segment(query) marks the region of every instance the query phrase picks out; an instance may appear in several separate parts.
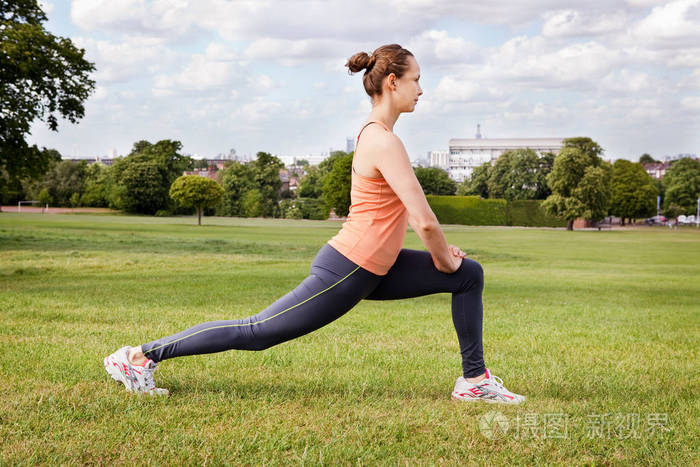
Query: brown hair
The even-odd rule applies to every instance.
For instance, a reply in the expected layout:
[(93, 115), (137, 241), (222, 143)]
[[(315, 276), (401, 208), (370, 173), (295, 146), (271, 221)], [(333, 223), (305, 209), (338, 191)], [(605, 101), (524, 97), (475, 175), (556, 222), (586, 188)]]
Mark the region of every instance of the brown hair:
[(352, 74), (360, 71), (366, 69), (363, 78), (363, 84), (367, 93), (370, 97), (382, 95), (382, 82), (384, 77), (394, 72), (397, 78), (401, 78), (408, 69), (408, 57), (414, 54), (397, 44), (391, 44), (379, 47), (373, 52), (371, 56), (364, 52), (360, 52), (355, 54), (349, 58), (345, 66), (349, 67), (349, 73)]

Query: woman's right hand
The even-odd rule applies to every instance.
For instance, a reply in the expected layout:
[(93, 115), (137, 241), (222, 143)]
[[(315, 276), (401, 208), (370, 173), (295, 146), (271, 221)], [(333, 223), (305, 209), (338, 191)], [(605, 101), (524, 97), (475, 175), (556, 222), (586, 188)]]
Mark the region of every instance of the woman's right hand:
[(458, 270), (462, 263), (462, 259), (466, 257), (466, 255), (460, 248), (453, 245), (449, 245), (448, 248), (450, 254), (448, 257), (448, 264), (438, 266), (436, 263), (436, 268), (440, 271), (447, 274), (452, 274)]

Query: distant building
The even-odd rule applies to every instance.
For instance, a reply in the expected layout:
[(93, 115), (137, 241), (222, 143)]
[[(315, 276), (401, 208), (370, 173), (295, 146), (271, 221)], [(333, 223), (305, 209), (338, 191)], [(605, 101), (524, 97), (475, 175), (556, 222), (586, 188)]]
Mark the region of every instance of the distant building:
[(293, 171), (288, 168), (284, 168), (279, 170), (280, 179), (282, 183), (282, 185), (280, 189), (280, 193), (289, 190), (293, 192), (297, 190), (299, 186), (299, 174)]
[(455, 138), (449, 140), (449, 150), (445, 156), (445, 151), (431, 151), (431, 165), (444, 168), (450, 173), (451, 178), (458, 182), (462, 182), (471, 175), (475, 168), (485, 163), (492, 163), (505, 151), (524, 148), (529, 148), (540, 154), (547, 152), (558, 153), (563, 146), (563, 138), (501, 138), (497, 139), (483, 138), (478, 124), (475, 138)]
[(205, 177), (216, 181), (218, 169), (215, 165), (211, 165), (205, 169), (196, 169), (192, 171), (185, 171), (182, 175), (195, 175)]
[(641, 164), (645, 170), (652, 178), (657, 179), (662, 179), (665, 174), (666, 170), (670, 167), (671, 163), (669, 162), (657, 162), (653, 163), (647, 163)]
[(346, 139), (346, 153), (350, 153), (354, 151), (355, 147), (355, 142), (354, 138), (349, 137), (347, 138)]
[(76, 163), (85, 161), (89, 164), (100, 163), (106, 166), (110, 166), (113, 165), (115, 159), (111, 158), (102, 158), (98, 156), (92, 158), (79, 158), (61, 159), (66, 160)]
[(430, 162), (430, 167), (437, 167), (448, 171), (450, 164), (450, 154), (448, 150), (440, 150), (436, 151), (429, 151), (428, 155)]
[(669, 168), (676, 162), (684, 158), (689, 158), (694, 159), (700, 162), (700, 158), (695, 154), (679, 154), (675, 156), (665, 156), (665, 162), (643, 163), (642, 165), (645, 170), (652, 178), (657, 179), (662, 179)]
[(460, 182), (469, 177), (475, 168), (487, 162), (492, 163), (503, 153), (510, 150), (525, 148), (531, 149), (540, 154), (548, 152), (558, 153), (563, 146), (563, 138), (527, 138), (477, 139), (451, 139), (449, 143), (450, 163), (449, 171), (453, 179)]

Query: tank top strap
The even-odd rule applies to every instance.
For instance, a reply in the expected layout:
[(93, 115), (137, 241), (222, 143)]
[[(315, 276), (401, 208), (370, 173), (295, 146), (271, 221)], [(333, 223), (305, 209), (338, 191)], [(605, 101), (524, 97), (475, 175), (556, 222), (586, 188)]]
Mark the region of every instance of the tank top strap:
[(360, 135), (367, 126), (373, 123), (377, 123), (381, 125), (385, 130), (391, 133), (391, 131), (383, 122), (379, 121), (371, 121), (366, 123), (365, 123), (358, 134), (356, 142), (356, 145), (358, 141), (359, 142)]

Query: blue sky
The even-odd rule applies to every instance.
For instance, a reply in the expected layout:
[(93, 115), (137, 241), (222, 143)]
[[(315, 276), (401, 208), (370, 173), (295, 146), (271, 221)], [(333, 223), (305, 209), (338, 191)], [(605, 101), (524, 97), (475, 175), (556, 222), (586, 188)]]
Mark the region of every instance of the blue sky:
[(86, 117), (76, 126), (64, 121), (55, 134), (39, 123), (33, 126), (31, 142), (56, 148), (66, 156), (125, 155), (136, 140), (178, 139), (184, 152), (208, 158), (235, 148), (239, 155), (267, 151), (283, 156), (315, 155), (345, 147), (345, 138), (354, 136), (372, 107), (361, 85), (361, 73), (350, 77), (343, 65), (351, 54), (395, 42), (411, 50), (419, 61), (424, 94), (414, 113), (402, 115), (395, 129), (413, 159), (422, 158), (430, 150), (446, 149), (450, 138), (473, 137), (478, 121), (486, 138), (590, 136), (604, 147), (606, 157), (636, 159), (645, 151), (658, 158), (679, 153), (700, 153), (700, 0), (655, 1), (647, 0), (568, 2), (541, 0), (475, 2), (432, 0), (333, 1), (121, 0), (49, 0), (43, 3), (49, 17), (48, 30), (71, 38), (97, 66), (97, 89), (86, 104)]

